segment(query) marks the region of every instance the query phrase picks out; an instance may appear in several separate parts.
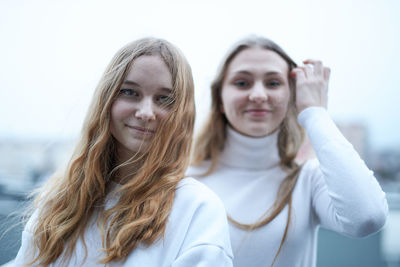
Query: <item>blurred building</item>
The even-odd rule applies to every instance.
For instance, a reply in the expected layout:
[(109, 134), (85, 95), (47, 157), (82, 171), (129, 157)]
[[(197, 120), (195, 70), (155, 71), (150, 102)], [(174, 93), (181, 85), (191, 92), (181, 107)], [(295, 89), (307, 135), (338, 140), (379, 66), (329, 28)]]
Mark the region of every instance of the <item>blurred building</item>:
[[(370, 158), (369, 149), (368, 131), (366, 125), (359, 123), (336, 123), (339, 129), (348, 141), (351, 143), (362, 159), (368, 162), (369, 158)], [(307, 160), (315, 157), (315, 153), (310, 142), (306, 136), (305, 141), (299, 151), (297, 158), (296, 158), (298, 162), (303, 162)]]
[(31, 140), (9, 139), (0, 140), (0, 189), (3, 194), (15, 194), (13, 195), (24, 194), (41, 181), (47, 177), (66, 162), (73, 149), (73, 140), (67, 140), (50, 141), (42, 140)]
[(338, 127), (342, 133), (350, 143), (351, 143), (362, 159), (368, 162), (370, 155), (368, 129), (366, 125), (365, 124), (354, 122), (356, 123), (337, 123)]

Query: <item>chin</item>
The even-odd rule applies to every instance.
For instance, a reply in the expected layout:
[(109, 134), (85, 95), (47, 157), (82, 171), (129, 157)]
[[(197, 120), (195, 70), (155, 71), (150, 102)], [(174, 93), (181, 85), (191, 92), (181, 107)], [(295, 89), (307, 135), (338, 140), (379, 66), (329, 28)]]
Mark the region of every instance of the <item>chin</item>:
[(262, 133), (254, 133), (249, 136), (256, 138), (260, 138), (268, 136), (270, 133), (264, 133), (266, 132)]
[(255, 124), (249, 125), (250, 124), (244, 125), (239, 125), (239, 127), (235, 127), (234, 125), (230, 124), (231, 127), (236, 131), (241, 134), (245, 136), (256, 138), (260, 138), (265, 137), (271, 134), (277, 130), (277, 128), (274, 128), (266, 127), (266, 125), (261, 125), (257, 123), (254, 125)]
[(149, 144), (146, 142), (141, 143), (137, 142), (138, 143), (134, 142), (136, 143), (128, 144), (126, 146), (129, 151), (134, 154), (137, 153), (142, 153), (146, 151), (148, 147)]
[(267, 129), (263, 127), (254, 127), (249, 129), (244, 133), (249, 136), (258, 138), (267, 136), (274, 132), (274, 130), (272, 129)]

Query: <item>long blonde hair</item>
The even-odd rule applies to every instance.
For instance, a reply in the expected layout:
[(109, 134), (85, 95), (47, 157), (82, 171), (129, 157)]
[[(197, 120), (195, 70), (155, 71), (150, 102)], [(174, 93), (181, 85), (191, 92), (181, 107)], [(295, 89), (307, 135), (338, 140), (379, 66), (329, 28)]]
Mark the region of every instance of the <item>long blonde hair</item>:
[[(71, 258), (78, 239), (81, 239), (87, 256), (87, 247), (83, 236), (96, 207), (104, 205), (104, 201), (110, 187), (112, 176), (120, 166), (116, 165), (116, 142), (110, 132), (110, 110), (128, 70), (135, 59), (143, 55), (157, 55), (163, 59), (171, 73), (173, 82), (172, 96), (174, 100), (169, 109), (169, 116), (162, 121), (149, 147), (141, 158), (142, 164), (128, 182), (121, 187), (117, 204), (108, 210), (102, 210), (98, 221), (102, 237), (104, 256), (99, 262), (104, 264), (125, 259), (139, 243), (150, 245), (163, 236), (165, 231), (167, 220), (171, 210), (177, 184), (184, 176), (184, 172), (189, 162), (195, 114), (194, 97), (194, 86), (190, 67), (182, 53), (174, 46), (165, 40), (150, 38), (145, 38), (130, 43), (118, 51), (109, 64), (98, 85), (84, 123), (81, 136), (65, 172), (63, 175), (54, 175), (36, 196), (35, 203), (39, 210), (37, 222), (35, 222), (33, 238), (35, 250), (34, 259), (30, 262), (46, 266), (55, 262), (60, 256), (63, 262)], [(135, 162), (130, 162), (122, 163), (126, 165)]]
[(289, 75), (290, 71), (296, 67), (296, 63), (286, 54), (282, 48), (270, 40), (262, 37), (253, 36), (239, 41), (232, 48), (226, 56), (214, 80), (211, 85), (211, 92), (212, 98), (211, 111), (204, 127), (197, 138), (194, 148), (192, 165), (197, 165), (206, 160), (211, 160), (210, 168), (201, 176), (206, 176), (212, 173), (217, 165), (219, 156), (224, 148), (226, 136), (226, 126), (229, 122), (225, 116), (221, 111), (222, 100), (221, 99), (221, 92), (226, 73), (230, 63), (240, 52), (246, 49), (257, 47), (273, 51), (279, 55), (287, 62), (288, 68), (288, 75), (290, 94), (287, 113), (280, 126), (278, 137), (278, 149), (282, 168), (287, 171), (288, 175), (281, 183), (276, 199), (272, 207), (272, 210), (258, 221), (252, 224), (244, 224), (239, 222), (228, 216), (229, 221), (239, 228), (247, 230), (254, 230), (267, 224), (271, 221), (288, 205), (288, 217), (283, 237), (278, 252), (274, 258), (274, 262), (282, 247), (287, 235), (292, 209), (292, 192), (296, 183), (301, 167), (295, 162), (295, 158), (304, 138), (304, 133), (297, 121), (297, 114), (295, 102), (295, 82)]

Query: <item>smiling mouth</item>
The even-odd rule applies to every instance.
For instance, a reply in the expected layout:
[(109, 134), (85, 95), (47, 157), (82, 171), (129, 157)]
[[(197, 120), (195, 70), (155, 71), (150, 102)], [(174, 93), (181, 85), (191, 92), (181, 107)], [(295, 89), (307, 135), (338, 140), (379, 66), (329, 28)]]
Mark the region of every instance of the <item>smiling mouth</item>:
[(155, 134), (155, 130), (150, 129), (137, 126), (135, 126), (125, 125), (129, 128), (134, 130), (139, 133), (146, 135), (151, 135)]
[(264, 116), (271, 112), (270, 110), (264, 109), (249, 109), (244, 111), (246, 112), (244, 113), (248, 113), (253, 116), (259, 117)]

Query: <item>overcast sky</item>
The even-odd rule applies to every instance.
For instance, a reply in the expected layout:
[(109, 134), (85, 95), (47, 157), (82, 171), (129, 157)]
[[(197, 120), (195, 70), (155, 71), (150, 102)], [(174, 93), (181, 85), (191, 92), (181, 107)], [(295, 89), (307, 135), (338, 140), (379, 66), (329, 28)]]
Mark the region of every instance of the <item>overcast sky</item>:
[(400, 61), (400, 1), (396, 0), (313, 0), (236, 1), (230, 0), (177, 1), (121, 1), (25, 0), (0, 0), (0, 137), (47, 138), (68, 138), (77, 136), (93, 92), (101, 75), (114, 53), (128, 42), (141, 37), (152, 36), (165, 38), (180, 47), (192, 65), (196, 86), (196, 101), (198, 112), (196, 128), (200, 126), (209, 107), (209, 85), (221, 59), (233, 42), (249, 34), (265, 35), (280, 44), (298, 63), (307, 58), (320, 59), (332, 69), (329, 98), (329, 112), (337, 122), (364, 123), (368, 128), (371, 146), (378, 149), (400, 147), (400, 69), (398, 65)]

